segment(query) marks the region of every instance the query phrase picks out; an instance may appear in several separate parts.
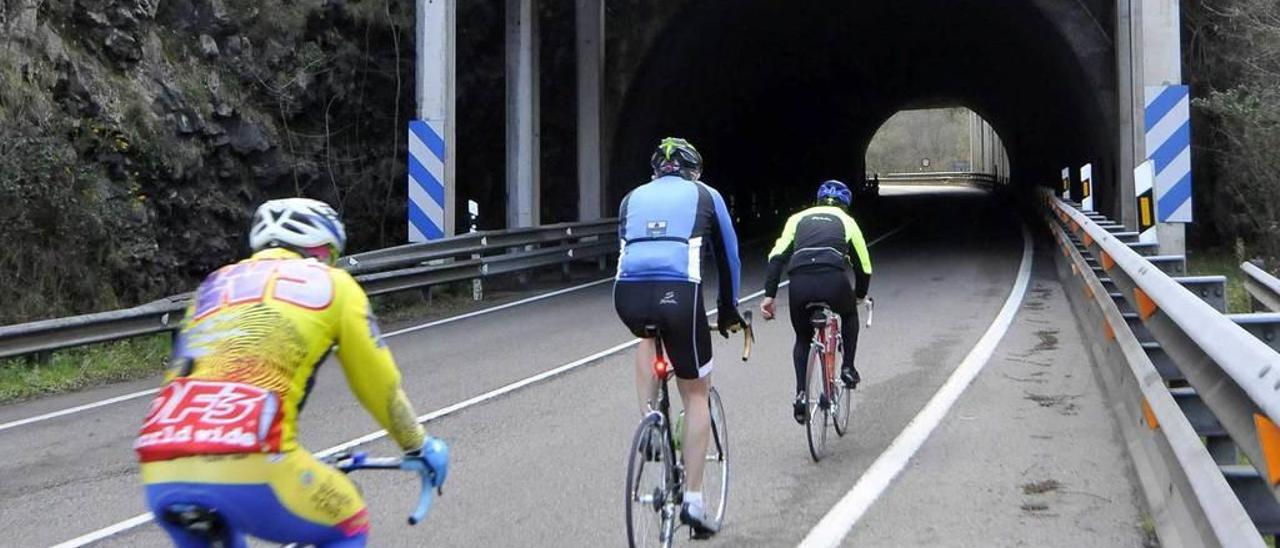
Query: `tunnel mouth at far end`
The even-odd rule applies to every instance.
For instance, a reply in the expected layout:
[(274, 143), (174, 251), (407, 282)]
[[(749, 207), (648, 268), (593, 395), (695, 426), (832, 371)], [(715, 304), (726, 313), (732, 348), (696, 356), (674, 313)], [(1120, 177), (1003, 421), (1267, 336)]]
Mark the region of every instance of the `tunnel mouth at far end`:
[(781, 3), (764, 0), (740, 0), (732, 11), (704, 3), (691, 3), (671, 19), (654, 44), (625, 93), (613, 131), (608, 199), (614, 207), (626, 192), (649, 179), (647, 159), (660, 138), (669, 135), (685, 137), (697, 146), (705, 158), (704, 180), (738, 204), (772, 193), (781, 195), (791, 207), (809, 201), (810, 188), (826, 178), (862, 181), (869, 170), (864, 153), (885, 121), (902, 110), (964, 105), (988, 121), (1007, 149), (1009, 175), (1016, 185), (1047, 184), (1057, 180), (1062, 167), (1094, 162), (1102, 200), (1114, 165), (1114, 65), (1110, 33), (1089, 10), (1100, 1), (1067, 3), (1036, 0), (999, 3), (959, 0)]

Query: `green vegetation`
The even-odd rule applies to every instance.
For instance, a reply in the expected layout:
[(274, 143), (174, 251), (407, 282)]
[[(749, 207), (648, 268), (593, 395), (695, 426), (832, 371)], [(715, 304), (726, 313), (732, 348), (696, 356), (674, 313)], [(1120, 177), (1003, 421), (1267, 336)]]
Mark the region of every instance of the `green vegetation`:
[(1156, 548), (1160, 546), (1154, 521), (1151, 516), (1144, 513), (1138, 525), (1143, 537), (1142, 542), (1143, 548)]
[(162, 371), (170, 350), (169, 337), (166, 333), (109, 343), (54, 352), (46, 359), (19, 358), (0, 360), (0, 403), (4, 403), (49, 394), (78, 389), (104, 383), (138, 379), (158, 374)]
[(1250, 297), (1244, 285), (1244, 275), (1239, 266), (1243, 262), (1238, 251), (1234, 252), (1218, 249), (1208, 249), (1206, 250), (1191, 250), (1188, 254), (1188, 270), (1191, 275), (1225, 275), (1227, 279), (1227, 301), (1228, 313), (1247, 313), (1252, 311)]
[(1275, 161), (1276, 150), (1280, 150), (1280, 4), (1273, 0), (1190, 0), (1183, 3), (1186, 68), (1194, 99), (1193, 112), (1197, 223), (1192, 227), (1204, 241), (1228, 245), (1237, 240), (1243, 241), (1249, 257), (1259, 256), (1273, 262), (1280, 259), (1280, 162)]
[[(473, 305), (470, 282), (460, 282), (432, 289), (429, 298), (426, 290), (413, 290), (372, 297), (371, 302), (375, 313), (384, 329), (389, 325), (413, 319), (421, 319), (453, 313)], [(485, 301), (491, 300), (493, 296), (486, 292)]]
[(969, 110), (964, 108), (912, 110), (899, 112), (885, 122), (873, 138), (866, 155), (867, 171), (884, 173), (920, 171), (922, 158), (930, 159), (930, 166), (926, 171), (952, 171), (969, 162)]

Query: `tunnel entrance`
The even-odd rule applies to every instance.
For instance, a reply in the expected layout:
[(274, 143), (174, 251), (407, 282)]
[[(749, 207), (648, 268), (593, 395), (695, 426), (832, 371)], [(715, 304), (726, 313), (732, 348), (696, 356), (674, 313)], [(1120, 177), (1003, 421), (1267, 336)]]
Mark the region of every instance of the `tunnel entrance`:
[(1113, 6), (1103, 0), (990, 2), (963, 0), (778, 3), (767, 0), (742, 0), (729, 9), (718, 3), (692, 2), (674, 14), (654, 40), (625, 93), (614, 123), (610, 156), (609, 205), (612, 209), (625, 192), (648, 179), (647, 159), (658, 140), (667, 134), (686, 137), (699, 147), (707, 161), (703, 179), (737, 201), (772, 192), (789, 201), (803, 201), (810, 186), (825, 178), (862, 179), (867, 169), (864, 154), (877, 130), (898, 111), (964, 104), (988, 120), (1005, 140), (1016, 185), (1050, 184), (1064, 166), (1094, 163), (1100, 204), (1115, 199), (1107, 184), (1115, 178), (1115, 71), (1112, 38)]
[(865, 152), (866, 176), (878, 178), (880, 174), (933, 173), (972, 173), (992, 175), (1000, 182), (1009, 171), (1008, 159), (1003, 141), (991, 126), (974, 111), (961, 107), (904, 110), (892, 116), (876, 131)]

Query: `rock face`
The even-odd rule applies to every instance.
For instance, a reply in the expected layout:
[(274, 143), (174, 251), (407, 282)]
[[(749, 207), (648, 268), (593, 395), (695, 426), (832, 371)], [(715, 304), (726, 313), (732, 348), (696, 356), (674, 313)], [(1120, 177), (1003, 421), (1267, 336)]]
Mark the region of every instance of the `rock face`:
[[(344, 214), (352, 250), (403, 243), (406, 230), (406, 124), (413, 114), (413, 1), (373, 0), (0, 0), (0, 243), (0, 325), (137, 304), (189, 289), (208, 271), (245, 254), (244, 233), (254, 205), (266, 198), (302, 195), (328, 201)], [(458, 1), (458, 135), (457, 141), (458, 205), (472, 198), (481, 204), (480, 228), (502, 227), (504, 217), (504, 108), (503, 16), (503, 0)], [(542, 1), (543, 221), (576, 219), (573, 1), (546, 0)], [(609, 118), (614, 117), (633, 75), (661, 28), (689, 1), (611, 0), (607, 7), (610, 67), (607, 79)]]
[(355, 248), (403, 242), (404, 148), (403, 125), (412, 112), (412, 3), (311, 0), (9, 0), (0, 3), (0, 242), (1, 324), (140, 303), (186, 289), (211, 269), (244, 254), (243, 236), (253, 204), (270, 197), (305, 195), (329, 201), (344, 212)]

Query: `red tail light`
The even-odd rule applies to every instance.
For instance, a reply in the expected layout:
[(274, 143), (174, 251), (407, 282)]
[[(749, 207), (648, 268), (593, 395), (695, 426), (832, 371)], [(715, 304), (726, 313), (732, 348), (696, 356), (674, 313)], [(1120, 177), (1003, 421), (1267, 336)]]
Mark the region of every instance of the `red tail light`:
[(658, 379), (664, 380), (668, 378), (671, 368), (670, 364), (665, 357), (659, 357), (654, 360), (653, 367), (653, 372)]

